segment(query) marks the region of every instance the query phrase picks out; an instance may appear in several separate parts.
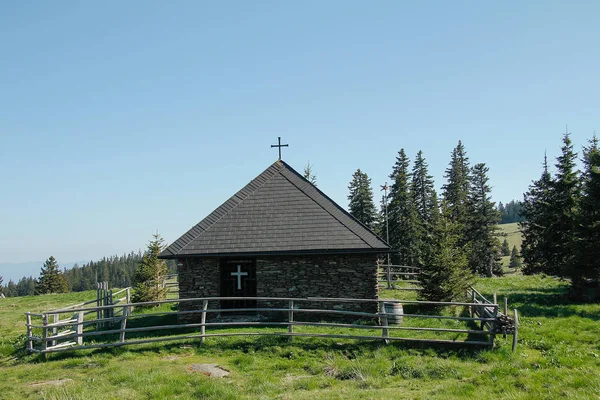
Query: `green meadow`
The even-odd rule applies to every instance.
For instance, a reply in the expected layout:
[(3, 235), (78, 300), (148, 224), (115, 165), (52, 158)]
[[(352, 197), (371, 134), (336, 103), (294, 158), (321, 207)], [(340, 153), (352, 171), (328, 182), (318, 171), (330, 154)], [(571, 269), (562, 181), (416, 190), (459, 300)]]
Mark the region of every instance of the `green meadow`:
[[(314, 338), (295, 338), (293, 343), (282, 337), (248, 337), (208, 338), (203, 345), (194, 339), (162, 344), (139, 345), (105, 350), (86, 350), (50, 355), (47, 360), (24, 352), (24, 312), (47, 310), (93, 298), (94, 292), (12, 298), (0, 300), (0, 398), (65, 399), (422, 399), (500, 398), (505, 399), (550, 399), (554, 398), (597, 399), (600, 391), (600, 305), (569, 303), (564, 297), (568, 287), (566, 283), (549, 277), (512, 275), (507, 277), (479, 279), (475, 287), (489, 297), (495, 289), (499, 299), (508, 296), (510, 307), (520, 310), (519, 346), (515, 355), (511, 351), (511, 337), (497, 336), (495, 349), (420, 346), (401, 343), (385, 345), (381, 342)], [(211, 378), (191, 370), (190, 365), (213, 362), (231, 372), (226, 378)], [(402, 291), (384, 291), (383, 296), (400, 298)]]
[[(516, 246), (520, 255), (522, 240), (523, 240), (521, 231), (518, 223), (511, 223), (505, 224), (498, 225), (498, 229), (499, 239), (501, 243), (506, 237), (510, 249), (512, 250), (513, 246)], [(510, 260), (510, 256), (504, 256), (502, 259), (503, 266), (508, 268)]]

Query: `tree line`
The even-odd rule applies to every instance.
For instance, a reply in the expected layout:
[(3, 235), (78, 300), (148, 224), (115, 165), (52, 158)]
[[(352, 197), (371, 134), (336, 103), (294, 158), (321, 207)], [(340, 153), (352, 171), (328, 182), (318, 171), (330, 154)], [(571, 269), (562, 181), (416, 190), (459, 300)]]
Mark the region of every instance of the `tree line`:
[(542, 273), (567, 278), (571, 281), (573, 296), (581, 298), (600, 298), (600, 151), (596, 135), (583, 147), (581, 159), (583, 170), (579, 171), (576, 166), (578, 155), (574, 150), (569, 133), (565, 133), (562, 139), (561, 154), (556, 158), (553, 174), (545, 155), (540, 178), (532, 182), (524, 197), (522, 214), (526, 220), (520, 224), (523, 234), (522, 252), (524, 263), (524, 274)]
[[(77, 292), (96, 289), (96, 282), (108, 282), (110, 287), (125, 287), (134, 286), (136, 270), (144, 261), (144, 255), (141, 251), (133, 252), (127, 254), (105, 257), (97, 261), (91, 261), (81, 266), (76, 264), (71, 268), (61, 270), (56, 259), (52, 256), (43, 264), (38, 279), (31, 276), (22, 278), (16, 283), (11, 280), (3, 287), (2, 282), (2, 277), (0, 277), (0, 292), (7, 297), (25, 296), (52, 293)], [(169, 273), (175, 273), (176, 266), (174, 261), (170, 260), (166, 263)]]
[(367, 174), (359, 169), (353, 175), (349, 187), (349, 212), (357, 219), (380, 236), (387, 239), (392, 248), (391, 259), (393, 264), (416, 266), (422, 268), (420, 278), (423, 289), (419, 292), (422, 299), (442, 301), (454, 300), (463, 296), (476, 275), (494, 276), (502, 274), (500, 259), (500, 243), (495, 232), (501, 217), (495, 203), (491, 199), (491, 189), (488, 176), (489, 169), (483, 162), (471, 166), (464, 146), (460, 140), (451, 153), (451, 159), (444, 175), (446, 181), (442, 188), (442, 196), (437, 196), (433, 179), (423, 152), (418, 152), (412, 165), (404, 149), (400, 149), (390, 174), (389, 197), (384, 194), (379, 213), (374, 203), (371, 181)]
[(505, 204), (499, 201), (498, 209), (500, 216), (500, 224), (505, 224), (519, 222), (523, 222), (525, 219), (522, 213), (522, 209), (523, 203), (520, 201), (511, 200), (511, 201)]

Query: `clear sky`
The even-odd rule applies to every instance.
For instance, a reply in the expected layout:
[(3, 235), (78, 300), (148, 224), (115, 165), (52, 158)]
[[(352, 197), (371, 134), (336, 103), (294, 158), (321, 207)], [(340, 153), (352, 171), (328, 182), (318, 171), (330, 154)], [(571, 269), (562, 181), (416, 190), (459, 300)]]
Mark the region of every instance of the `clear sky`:
[(143, 1), (56, 1), (0, 2), (0, 262), (39, 261), (54, 255), (59, 262), (93, 259), (143, 248), (157, 229), (171, 243), (273, 162), (278, 153), (269, 147), (280, 136), (289, 145), (282, 158), (299, 171), (311, 160), (321, 189), (341, 205), (347, 206), (347, 187), (353, 172), (359, 167), (370, 175), (379, 201), (379, 186), (387, 180), (399, 148), (404, 147), (411, 158), (422, 149), (439, 188), (452, 150), (460, 138), (472, 163), (485, 162), (489, 167), (494, 201), (520, 200), (530, 181), (537, 178), (545, 149), (553, 159), (559, 152), (561, 135), (568, 123), (577, 151), (600, 125), (600, 30), (598, 1), (434, 1), (418, 2), (396, 1)]

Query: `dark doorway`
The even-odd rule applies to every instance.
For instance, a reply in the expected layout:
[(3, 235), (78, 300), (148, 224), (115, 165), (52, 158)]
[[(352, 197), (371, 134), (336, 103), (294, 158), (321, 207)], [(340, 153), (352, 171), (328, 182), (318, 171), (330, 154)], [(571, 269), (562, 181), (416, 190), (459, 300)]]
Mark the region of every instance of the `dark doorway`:
[[(256, 297), (256, 259), (222, 259), (220, 263), (220, 275), (221, 297)], [(221, 306), (223, 309), (230, 308), (256, 308), (256, 300), (242, 300), (235, 300), (221, 301)]]

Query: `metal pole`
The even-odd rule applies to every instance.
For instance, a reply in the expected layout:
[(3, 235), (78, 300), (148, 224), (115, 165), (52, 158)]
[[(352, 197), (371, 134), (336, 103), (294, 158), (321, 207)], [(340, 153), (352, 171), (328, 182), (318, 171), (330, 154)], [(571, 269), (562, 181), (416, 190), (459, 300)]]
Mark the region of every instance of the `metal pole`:
[[(386, 233), (386, 241), (389, 245), (389, 232), (388, 211), (387, 191), (389, 188), (386, 181), (384, 185), (382, 188), (384, 191), (384, 201), (385, 211)], [(387, 256), (387, 264), (390, 265), (391, 263), (390, 257), (390, 253), (388, 251)], [(389, 280), (388, 282), (388, 289), (389, 287)]]

